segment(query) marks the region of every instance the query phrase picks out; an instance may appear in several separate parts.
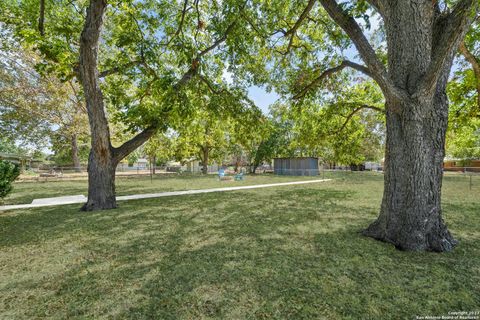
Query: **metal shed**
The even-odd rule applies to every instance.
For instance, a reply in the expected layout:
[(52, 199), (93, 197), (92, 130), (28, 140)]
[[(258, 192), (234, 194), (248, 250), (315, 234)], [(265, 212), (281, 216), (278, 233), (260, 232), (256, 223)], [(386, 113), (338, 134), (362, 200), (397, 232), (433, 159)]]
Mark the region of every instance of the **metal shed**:
[(297, 157), (293, 158), (274, 158), (274, 173), (278, 175), (284, 175), (307, 176), (314, 176), (319, 174), (318, 158), (310, 157)]

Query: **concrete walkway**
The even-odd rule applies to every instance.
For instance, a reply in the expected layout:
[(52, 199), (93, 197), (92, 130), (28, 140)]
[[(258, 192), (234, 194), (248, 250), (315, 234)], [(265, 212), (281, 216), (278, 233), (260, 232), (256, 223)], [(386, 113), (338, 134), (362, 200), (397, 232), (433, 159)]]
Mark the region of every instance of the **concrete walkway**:
[[(296, 185), (316, 183), (329, 181), (332, 179), (321, 179), (319, 180), (313, 180), (278, 183), (231, 187), (217, 188), (203, 189), (167, 192), (158, 193), (142, 194), (123, 196), (117, 196), (117, 201), (123, 201), (130, 200), (154, 198), (185, 195), (206, 193), (253, 189), (292, 185)], [(19, 209), (35, 208), (40, 207), (64, 205), (69, 204), (78, 204), (85, 203), (87, 199), (82, 195), (77, 195), (75, 196), (68, 196), (52, 198), (34, 199), (31, 204), (10, 205), (0, 206), (0, 211)]]

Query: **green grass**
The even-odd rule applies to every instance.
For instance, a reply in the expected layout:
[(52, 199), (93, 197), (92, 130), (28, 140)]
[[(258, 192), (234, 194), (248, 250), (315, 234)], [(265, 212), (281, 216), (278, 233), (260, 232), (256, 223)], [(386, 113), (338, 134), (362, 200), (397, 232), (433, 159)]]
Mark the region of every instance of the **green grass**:
[[(136, 194), (198, 189), (261, 184), (268, 183), (277, 183), (300, 180), (313, 179), (319, 179), (319, 176), (311, 177), (285, 176), (265, 175), (247, 175), (243, 181), (219, 181), (217, 175), (181, 175), (177, 176), (155, 175), (152, 180), (149, 176), (136, 176), (128, 177), (120, 176), (116, 178), (116, 190), (118, 196)], [(4, 199), (4, 204), (16, 204), (31, 203), (32, 199), (55, 197), (67, 195), (87, 195), (87, 180), (61, 180), (59, 181), (23, 182), (15, 183), (13, 192), (8, 197)]]
[(469, 191), (468, 180), (458, 176), (446, 176), (444, 186), (443, 204), (445, 219), (451, 231), (460, 242), (453, 252), (441, 254), (401, 252), (389, 245), (361, 236), (358, 232), (376, 217), (381, 198), (382, 175), (375, 174), (336, 173), (336, 180), (325, 183), (122, 202), (117, 210), (87, 213), (79, 212), (77, 205), (5, 212), (0, 214), (0, 319), (25, 319), (43, 318), (66, 319), (104, 318), (119, 319), (415, 319), (416, 315), (445, 315), (450, 311), (478, 311), (480, 304), (480, 187), (478, 183)]

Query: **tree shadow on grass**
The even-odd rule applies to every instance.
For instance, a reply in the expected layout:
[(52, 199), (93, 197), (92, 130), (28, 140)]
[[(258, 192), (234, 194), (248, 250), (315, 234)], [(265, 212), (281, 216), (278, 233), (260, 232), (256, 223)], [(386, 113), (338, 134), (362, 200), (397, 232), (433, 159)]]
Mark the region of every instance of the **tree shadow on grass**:
[(32, 260), (47, 277), (11, 279), (0, 291), (13, 309), (28, 303), (23, 312), (26, 317), (50, 316), (61, 318), (87, 317), (92, 318), (179, 319), (290, 318), (344, 318), (348, 319), (369, 318), (395, 319), (455, 310), (470, 310), (479, 304), (477, 295), (479, 271), (479, 239), (464, 241), (452, 254), (408, 253), (396, 251), (392, 246), (363, 237), (357, 231), (366, 226), (372, 215), (372, 206), (358, 208), (347, 200), (355, 196), (353, 191), (306, 189), (271, 190), (262, 192), (221, 193), (126, 202), (118, 210), (92, 213), (79, 213), (75, 207), (48, 208), (0, 218), (2, 229), (1, 247), (11, 250), (28, 250), (40, 246), (51, 246), (57, 256), (66, 254), (70, 243), (76, 243), (74, 257), (59, 263), (64, 268), (49, 270), (47, 262)]
[[(352, 194), (351, 192), (330, 190), (294, 190), (270, 192), (273, 196), (266, 198), (251, 191), (236, 193), (218, 193), (203, 195), (195, 195), (136, 201), (120, 202), (118, 210), (95, 212), (80, 212), (77, 205), (71, 205), (10, 211), (0, 215), (0, 247), (24, 244), (38, 244), (44, 241), (77, 233), (98, 234), (121, 232), (124, 223), (132, 227), (153, 222), (153, 225), (162, 226), (161, 220), (176, 216), (183, 212), (204, 212), (218, 216), (214, 212), (218, 207), (221, 211), (222, 219), (227, 215), (234, 215), (243, 220), (246, 217), (241, 214), (248, 214), (249, 218), (262, 217), (269, 219), (277, 214), (279, 219), (286, 218), (290, 219), (289, 215), (278, 215), (277, 211), (299, 209), (298, 213), (320, 210), (327, 212), (336, 209), (342, 210), (346, 209), (340, 202)], [(272, 223), (276, 225), (279, 220), (272, 221), (268, 226)]]

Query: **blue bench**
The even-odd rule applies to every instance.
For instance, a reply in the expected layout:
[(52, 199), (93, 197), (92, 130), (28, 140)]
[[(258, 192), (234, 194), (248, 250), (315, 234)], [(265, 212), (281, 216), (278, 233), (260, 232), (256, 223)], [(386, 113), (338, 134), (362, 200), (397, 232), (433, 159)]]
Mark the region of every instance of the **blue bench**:
[(244, 179), (244, 174), (242, 173), (236, 174), (233, 176), (227, 176), (224, 169), (220, 169), (218, 172), (218, 178), (220, 181), (225, 180), (243, 181)]
[(218, 180), (220, 181), (224, 181), (233, 180), (232, 177), (228, 176), (225, 175), (225, 171), (222, 169), (221, 168), (218, 172)]
[(221, 170), (218, 170), (218, 176), (220, 180), (225, 176), (225, 171), (223, 169), (219, 169)]
[(244, 180), (244, 174), (242, 173), (238, 173), (240, 174), (236, 174), (234, 177), (234, 180), (237, 181)]

